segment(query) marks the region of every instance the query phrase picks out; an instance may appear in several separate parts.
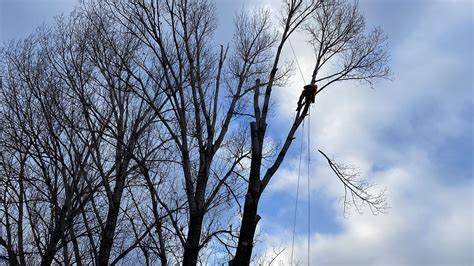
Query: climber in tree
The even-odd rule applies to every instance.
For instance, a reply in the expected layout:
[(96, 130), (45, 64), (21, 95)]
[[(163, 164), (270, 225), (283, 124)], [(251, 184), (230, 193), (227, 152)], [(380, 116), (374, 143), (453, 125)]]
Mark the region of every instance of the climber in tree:
[[(308, 105), (315, 102), (315, 98), (317, 91), (318, 88), (314, 81), (311, 81), (313, 82), (309, 85), (305, 85), (302, 92), (300, 97), (298, 101), (298, 105), (296, 111), (298, 111), (299, 112), (303, 106), (304, 105), (308, 104)], [(304, 102), (303, 104), (303, 100), (304, 98)]]

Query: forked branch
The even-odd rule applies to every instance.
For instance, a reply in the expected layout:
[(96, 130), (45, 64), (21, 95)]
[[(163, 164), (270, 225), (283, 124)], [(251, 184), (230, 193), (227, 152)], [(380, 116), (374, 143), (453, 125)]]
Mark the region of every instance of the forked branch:
[(342, 183), (344, 187), (344, 215), (346, 215), (349, 209), (353, 207), (357, 210), (358, 213), (362, 213), (361, 208), (362, 206), (367, 205), (373, 214), (376, 215), (379, 213), (386, 213), (389, 208), (387, 201), (386, 189), (384, 189), (375, 194), (370, 191), (375, 185), (360, 177), (360, 172), (355, 166), (340, 164), (335, 162), (328, 157), (325, 153), (320, 150), (318, 150), (326, 159), (331, 169), (336, 175)]

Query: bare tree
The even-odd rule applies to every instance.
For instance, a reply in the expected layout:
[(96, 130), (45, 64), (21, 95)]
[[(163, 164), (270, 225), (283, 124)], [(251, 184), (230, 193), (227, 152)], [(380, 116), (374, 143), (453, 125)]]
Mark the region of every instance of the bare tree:
[(173, 222), (176, 235), (180, 238), (183, 249), (182, 260), (183, 265), (194, 265), (198, 262), (199, 251), (215, 237), (224, 234), (232, 234), (227, 225), (223, 226), (219, 219), (212, 218), (218, 212), (222, 211), (222, 204), (238, 198), (242, 160), (248, 156), (248, 146), (245, 138), (239, 138), (230, 130), (231, 124), (237, 117), (244, 116), (240, 111), (244, 109), (245, 96), (254, 89), (249, 83), (263, 73), (268, 50), (273, 44), (274, 39), (270, 36), (261, 37), (266, 25), (253, 24), (256, 43), (244, 43), (247, 47), (236, 47), (236, 56), (231, 59), (229, 69), (225, 69), (228, 50), (221, 46), (219, 50), (211, 46), (212, 34), (216, 26), (214, 7), (209, 1), (146, 1), (129, 3), (111, 1), (104, 5), (119, 23), (133, 34), (146, 48), (146, 52), (152, 60), (152, 65), (142, 64), (144, 71), (160, 81), (156, 88), (167, 95), (166, 107), (160, 106), (152, 100), (156, 91), (151, 91), (147, 88), (136, 92), (156, 109), (156, 114), (172, 139), (180, 158), (181, 174), (183, 178), (185, 202), (187, 207), (186, 232), (182, 231), (177, 221)]
[[(138, 146), (143, 146), (142, 136), (149, 131), (155, 116), (152, 108), (132, 93), (131, 87), (139, 85), (123, 69), (130, 69), (130, 59), (136, 46), (122, 35), (111, 40), (106, 38), (112, 36), (105, 19), (96, 16), (93, 24), (87, 23), (89, 18), (80, 13), (60, 19), (54, 27), (41, 29), (25, 41), (10, 46), (2, 54), (7, 73), (6, 82), (2, 88), (2, 121), (6, 122), (2, 141), (17, 154), (26, 156), (15, 170), (10, 170), (15, 161), (2, 164), (5, 174), (16, 170), (15, 175), (8, 175), (5, 192), (13, 192), (16, 185), (20, 187), (18, 198), (13, 204), (17, 205), (19, 232), (22, 228), (23, 198), (28, 199), (26, 208), (31, 230), (35, 253), (39, 254), (43, 265), (49, 265), (55, 260), (67, 264), (71, 263), (68, 245), (72, 242), (75, 263), (81, 264), (82, 259), (79, 238), (87, 234), (91, 256), (99, 263), (107, 264), (113, 245), (115, 230), (121, 216), (129, 210), (121, 211), (121, 200), (129, 179), (139, 172), (136, 160)], [(11, 200), (5, 200), (5, 223), (10, 236), (13, 231), (11, 224), (12, 210)], [(22, 233), (18, 232), (19, 254), (23, 254)], [(145, 236), (149, 234), (152, 223), (145, 228), (140, 228)], [(5, 241), (12, 262), (13, 246)], [(28, 196), (21, 189), (25, 181), (29, 185)], [(105, 217), (97, 204), (108, 207)], [(121, 58), (114, 57), (114, 49), (120, 49)], [(159, 146), (159, 138), (147, 148)], [(83, 218), (83, 224), (77, 224), (79, 213)], [(24, 164), (31, 175), (25, 175)], [(59, 249), (63, 251), (60, 257), (56, 254)], [(125, 252), (118, 250), (118, 257)]]
[[(251, 123), (252, 149), (252, 158), (248, 189), (245, 199), (245, 204), (239, 239), (239, 243), (234, 259), (230, 262), (234, 265), (246, 265), (250, 263), (256, 226), (260, 218), (257, 212), (258, 202), (264, 190), (280, 166), (294, 138), (296, 131), (309, 111), (309, 104), (305, 105), (301, 112), (297, 112), (294, 121), (280, 150), (274, 162), (262, 173), (262, 149), (266, 133), (268, 108), (272, 90), (273, 82), (279, 63), (281, 51), (289, 36), (296, 30), (302, 28), (311, 37), (310, 41), (315, 51), (315, 66), (312, 74), (311, 83), (319, 83), (319, 92), (336, 82), (350, 80), (357, 80), (371, 83), (375, 78), (387, 78), (391, 73), (386, 65), (388, 60), (385, 42), (385, 38), (380, 29), (376, 29), (366, 35), (364, 19), (357, 9), (357, 3), (349, 3), (345, 1), (317, 1), (289, 0), (284, 3), (285, 11), (282, 19), (283, 31), (275, 56), (273, 67), (268, 78), (268, 84), (264, 94), (263, 104), (260, 104), (260, 91), (255, 89), (254, 105), (255, 121)], [(331, 62), (333, 62), (334, 72), (323, 76), (320, 70)], [(375, 205), (384, 204), (376, 200)]]
[[(1, 208), (0, 219), (2, 228), (5, 228), (5, 232), (2, 231), (0, 238), (0, 244), (7, 252), (6, 256), (0, 256), (0, 259), (6, 261), (11, 265), (20, 265), (25, 263), (24, 237), (23, 233), (24, 201), (24, 196), (25, 192), (24, 185), (24, 179), (26, 162), (24, 154), (17, 152), (13, 149), (8, 149), (7, 144), (3, 140), (1, 144), (2, 151), (0, 154), (1, 162), (0, 160), (1, 183), (0, 198)], [(13, 234), (16, 230), (16, 235)]]
[[(34, 254), (39, 254), (43, 265), (51, 265), (57, 251), (63, 247), (63, 260), (67, 265), (70, 261), (67, 246), (74, 234), (74, 222), (81, 207), (89, 200), (91, 195), (84, 185), (85, 165), (90, 153), (89, 146), (81, 140), (81, 132), (70, 126), (70, 121), (75, 121), (75, 126), (82, 122), (74, 113), (74, 105), (48, 63), (45, 49), (41, 46), (39, 37), (31, 37), (15, 46), (11, 46), (3, 55), (8, 69), (7, 81), (2, 88), (2, 99), (3, 104), (2, 120), (6, 122), (2, 137), (5, 145), (12, 153), (19, 155), (19, 171), (9, 176), (17, 181), (19, 189), (17, 204), (18, 238), (19, 249), (23, 255), (27, 252), (23, 248), (23, 232), (24, 207), (26, 207), (26, 217), (29, 221), (31, 230), (30, 238), (33, 242), (28, 244), (33, 245)], [(80, 264), (80, 258), (76, 252), (76, 263)], [(7, 208), (12, 216), (13, 208)], [(20, 261), (26, 261), (20, 255)]]

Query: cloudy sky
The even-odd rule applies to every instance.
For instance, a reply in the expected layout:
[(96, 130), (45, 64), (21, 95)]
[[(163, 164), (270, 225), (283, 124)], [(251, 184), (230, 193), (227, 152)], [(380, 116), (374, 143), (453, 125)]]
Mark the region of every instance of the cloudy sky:
[[(320, 95), (311, 111), (311, 179), (310, 183), (311, 207), (311, 265), (473, 265), (474, 234), (473, 211), (474, 207), (473, 142), (474, 127), (473, 56), (474, 8), (471, 0), (360, 0), (359, 4), (369, 27), (380, 25), (388, 35), (392, 69), (394, 73), (394, 80), (377, 82), (374, 90), (357, 84), (344, 83), (333, 86)], [(287, 265), (290, 257), (300, 138), (298, 138), (283, 166), (265, 193), (260, 205), (260, 254), (271, 254), (273, 249), (285, 249), (277, 259), (277, 263)], [(344, 217), (341, 199), (345, 191), (316, 150), (321, 149), (337, 161), (357, 165), (365, 176), (387, 190), (390, 209), (388, 214), (374, 216), (367, 210), (361, 215), (353, 211), (348, 217)], [(51, 23), (53, 16), (72, 10), (75, 1), (45, 0), (0, 0), (0, 43), (27, 36), (42, 22)], [(303, 84), (300, 76), (296, 74), (290, 87), (275, 90), (275, 96), (279, 99), (270, 132), (275, 138), (279, 137), (276, 129), (287, 127), (294, 115), (294, 107)], [(236, 1), (224, 0), (217, 3), (221, 19), (217, 39), (229, 42), (231, 23), (223, 18), (233, 17), (232, 13), (243, 6), (251, 7), (265, 5), (278, 13), (279, 0), (258, 0)], [(295, 258), (302, 264), (307, 264), (307, 182), (304, 174), (301, 183), (295, 249)], [(311, 52), (298, 35), (292, 41), (304, 74), (310, 76), (312, 63)], [(291, 50), (287, 47), (285, 53), (291, 59)]]

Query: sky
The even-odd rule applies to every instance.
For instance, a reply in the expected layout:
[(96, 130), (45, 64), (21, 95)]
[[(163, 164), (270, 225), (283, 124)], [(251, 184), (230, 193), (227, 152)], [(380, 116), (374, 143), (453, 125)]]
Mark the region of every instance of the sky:
[[(388, 34), (393, 81), (379, 81), (373, 90), (363, 85), (348, 83), (337, 84), (320, 94), (311, 110), (310, 123), (310, 205), (311, 209), (310, 250), (311, 265), (474, 265), (473, 251), (474, 247), (474, 180), (473, 173), (474, 121), (473, 61), (474, 8), (471, 0), (358, 0), (369, 29), (379, 25)], [(284, 250), (275, 260), (276, 265), (289, 265), (299, 157), (300, 134), (287, 158), (265, 192), (260, 202), (259, 244), (257, 252), (270, 258), (274, 250)], [(345, 194), (342, 186), (316, 150), (321, 149), (337, 161), (357, 165), (363, 175), (388, 192), (389, 213), (374, 216), (367, 209), (361, 215), (354, 211), (344, 218), (341, 197)], [(0, 43), (28, 36), (41, 22), (51, 23), (55, 15), (72, 10), (75, 1), (45, 0), (0, 0)], [(275, 139), (282, 137), (283, 128), (288, 128), (294, 115), (294, 108), (304, 82), (297, 72), (289, 87), (274, 89), (277, 105), (269, 129), (270, 136)], [(265, 6), (278, 15), (279, 0), (258, 0), (236, 1), (216, 1), (220, 22), (217, 37), (219, 41), (230, 43), (232, 22), (223, 18), (233, 17), (233, 13), (243, 6), (250, 8)], [(302, 264), (307, 264), (308, 184), (304, 173), (301, 183), (295, 240), (295, 259)], [(292, 39), (298, 61), (304, 74), (309, 78), (312, 68), (311, 52), (301, 36), (295, 35)], [(285, 46), (284, 56), (292, 58), (291, 50)], [(303, 154), (303, 169), (306, 169), (307, 154)]]

